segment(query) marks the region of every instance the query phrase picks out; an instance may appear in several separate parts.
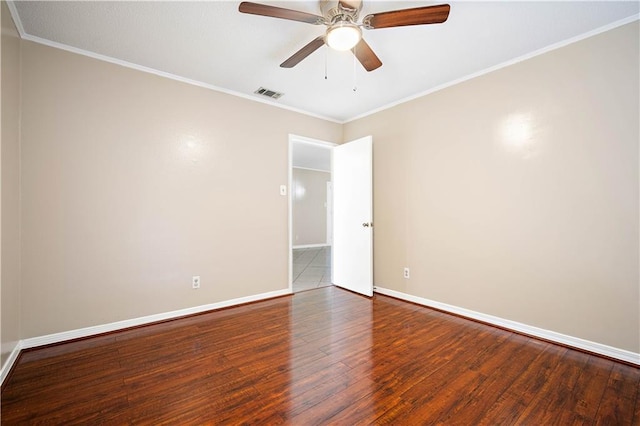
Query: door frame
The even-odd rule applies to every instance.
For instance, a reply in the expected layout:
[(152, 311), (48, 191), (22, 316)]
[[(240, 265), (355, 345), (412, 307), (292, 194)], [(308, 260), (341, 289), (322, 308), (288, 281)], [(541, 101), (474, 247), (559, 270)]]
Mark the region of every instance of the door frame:
[[(326, 240), (327, 244), (331, 246), (333, 243), (333, 182), (329, 181), (326, 185), (326, 192), (327, 194), (325, 210), (326, 210)], [(332, 171), (330, 174), (332, 175)]]
[(293, 293), (292, 283), (293, 267), (292, 255), (293, 245), (293, 218), (292, 189), (293, 155), (293, 150), (294, 144), (301, 143), (319, 146), (331, 149), (340, 144), (292, 134), (288, 134), (288, 178), (287, 182), (288, 192), (288, 257), (288, 285), (289, 293)]

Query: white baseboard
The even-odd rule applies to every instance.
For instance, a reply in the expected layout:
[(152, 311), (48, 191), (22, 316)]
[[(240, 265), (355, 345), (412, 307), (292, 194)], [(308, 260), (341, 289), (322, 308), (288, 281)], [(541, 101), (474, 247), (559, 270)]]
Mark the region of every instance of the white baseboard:
[[(0, 385), (2, 384), (19, 356), (21, 350), (109, 332), (199, 313), (272, 298), (291, 294), (291, 289), (285, 289), (215, 303), (127, 320), (26, 339), (19, 341), (0, 370)], [(577, 348), (634, 364), (640, 366), (640, 354), (629, 351), (539, 328), (520, 323), (431, 300), (376, 286), (374, 290), (378, 293), (466, 317), (561, 344)]]
[(553, 342), (587, 351), (640, 366), (640, 354), (571, 336), (517, 322), (451, 305), (376, 286), (373, 290), (378, 293), (425, 306), (430, 307), (511, 330)]
[(285, 295), (291, 294), (291, 289), (285, 289), (239, 298), (173, 311), (141, 317), (133, 319), (121, 321), (58, 333), (25, 339), (21, 341), (23, 349), (36, 347), (90, 336), (119, 330), (185, 316), (257, 301), (268, 299)]
[(204, 312), (282, 296), (292, 294), (291, 289), (284, 289), (225, 301), (157, 314), (126, 320), (95, 326), (20, 340), (5, 363), (0, 371), (0, 386), (16, 361), (21, 350), (92, 336), (104, 333), (116, 331), (128, 328), (181, 317)]
[(0, 370), (0, 384), (1, 386), (5, 379), (8, 375), (17, 359), (19, 355), (21, 350), (23, 349), (21, 341), (18, 341), (16, 345), (5, 362)]
[(312, 248), (329, 247), (332, 245), (324, 243), (322, 244), (315, 244), (299, 245), (295, 245), (291, 248), (295, 249), (310, 248)]

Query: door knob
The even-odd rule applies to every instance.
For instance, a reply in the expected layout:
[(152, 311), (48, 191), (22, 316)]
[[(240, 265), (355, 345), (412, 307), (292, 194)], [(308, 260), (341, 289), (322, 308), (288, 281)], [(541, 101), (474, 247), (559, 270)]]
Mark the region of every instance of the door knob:
[(373, 227), (373, 223), (368, 223), (366, 222), (361, 225), (364, 227)]

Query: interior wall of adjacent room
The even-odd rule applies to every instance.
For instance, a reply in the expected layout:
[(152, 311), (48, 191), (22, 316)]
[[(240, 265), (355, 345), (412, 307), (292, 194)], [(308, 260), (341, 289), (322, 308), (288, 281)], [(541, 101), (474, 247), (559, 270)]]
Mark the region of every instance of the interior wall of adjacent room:
[[(374, 140), (375, 285), (638, 353), (640, 349), (639, 238), (639, 34), (637, 21), (344, 125), (345, 141), (372, 133)], [(411, 279), (402, 279), (404, 266), (411, 267)]]
[(20, 160), (19, 128), (20, 94), (20, 40), (6, 3), (2, 0), (0, 13), (2, 22), (0, 83), (1, 103), (1, 144), (0, 148), (1, 166), (1, 195), (0, 264), (1, 274), (0, 278), (1, 348), (1, 362), (3, 366), (9, 355), (16, 347), (20, 338), (20, 196), (19, 180)]
[[(330, 141), (340, 141), (341, 125), (245, 99), (201, 88), (30, 42), (22, 42), (22, 248), (22, 339), (280, 290), (288, 288), (288, 200), (278, 190), (288, 180), (288, 135), (292, 133)], [(201, 276), (201, 289), (191, 289), (191, 276)]]
[(292, 178), (293, 246), (327, 244), (327, 184), (331, 179), (331, 174), (328, 172), (298, 168), (293, 167)]

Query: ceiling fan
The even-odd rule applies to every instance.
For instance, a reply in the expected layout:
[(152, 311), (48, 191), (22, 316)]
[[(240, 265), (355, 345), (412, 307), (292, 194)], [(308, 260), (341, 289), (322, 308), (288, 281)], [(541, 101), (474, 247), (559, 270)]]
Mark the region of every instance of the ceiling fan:
[(303, 22), (315, 25), (326, 25), (327, 29), (325, 34), (314, 39), (282, 63), (279, 67), (292, 68), (312, 53), (325, 44), (337, 50), (351, 50), (359, 61), (367, 71), (373, 71), (382, 65), (381, 61), (362, 37), (361, 27), (368, 30), (404, 26), (442, 23), (447, 20), (451, 5), (444, 4), (370, 14), (365, 16), (358, 25), (359, 14), (362, 8), (362, 0), (320, 0), (320, 8), (322, 16), (294, 10), (249, 2), (242, 2), (239, 7), (239, 12)]

